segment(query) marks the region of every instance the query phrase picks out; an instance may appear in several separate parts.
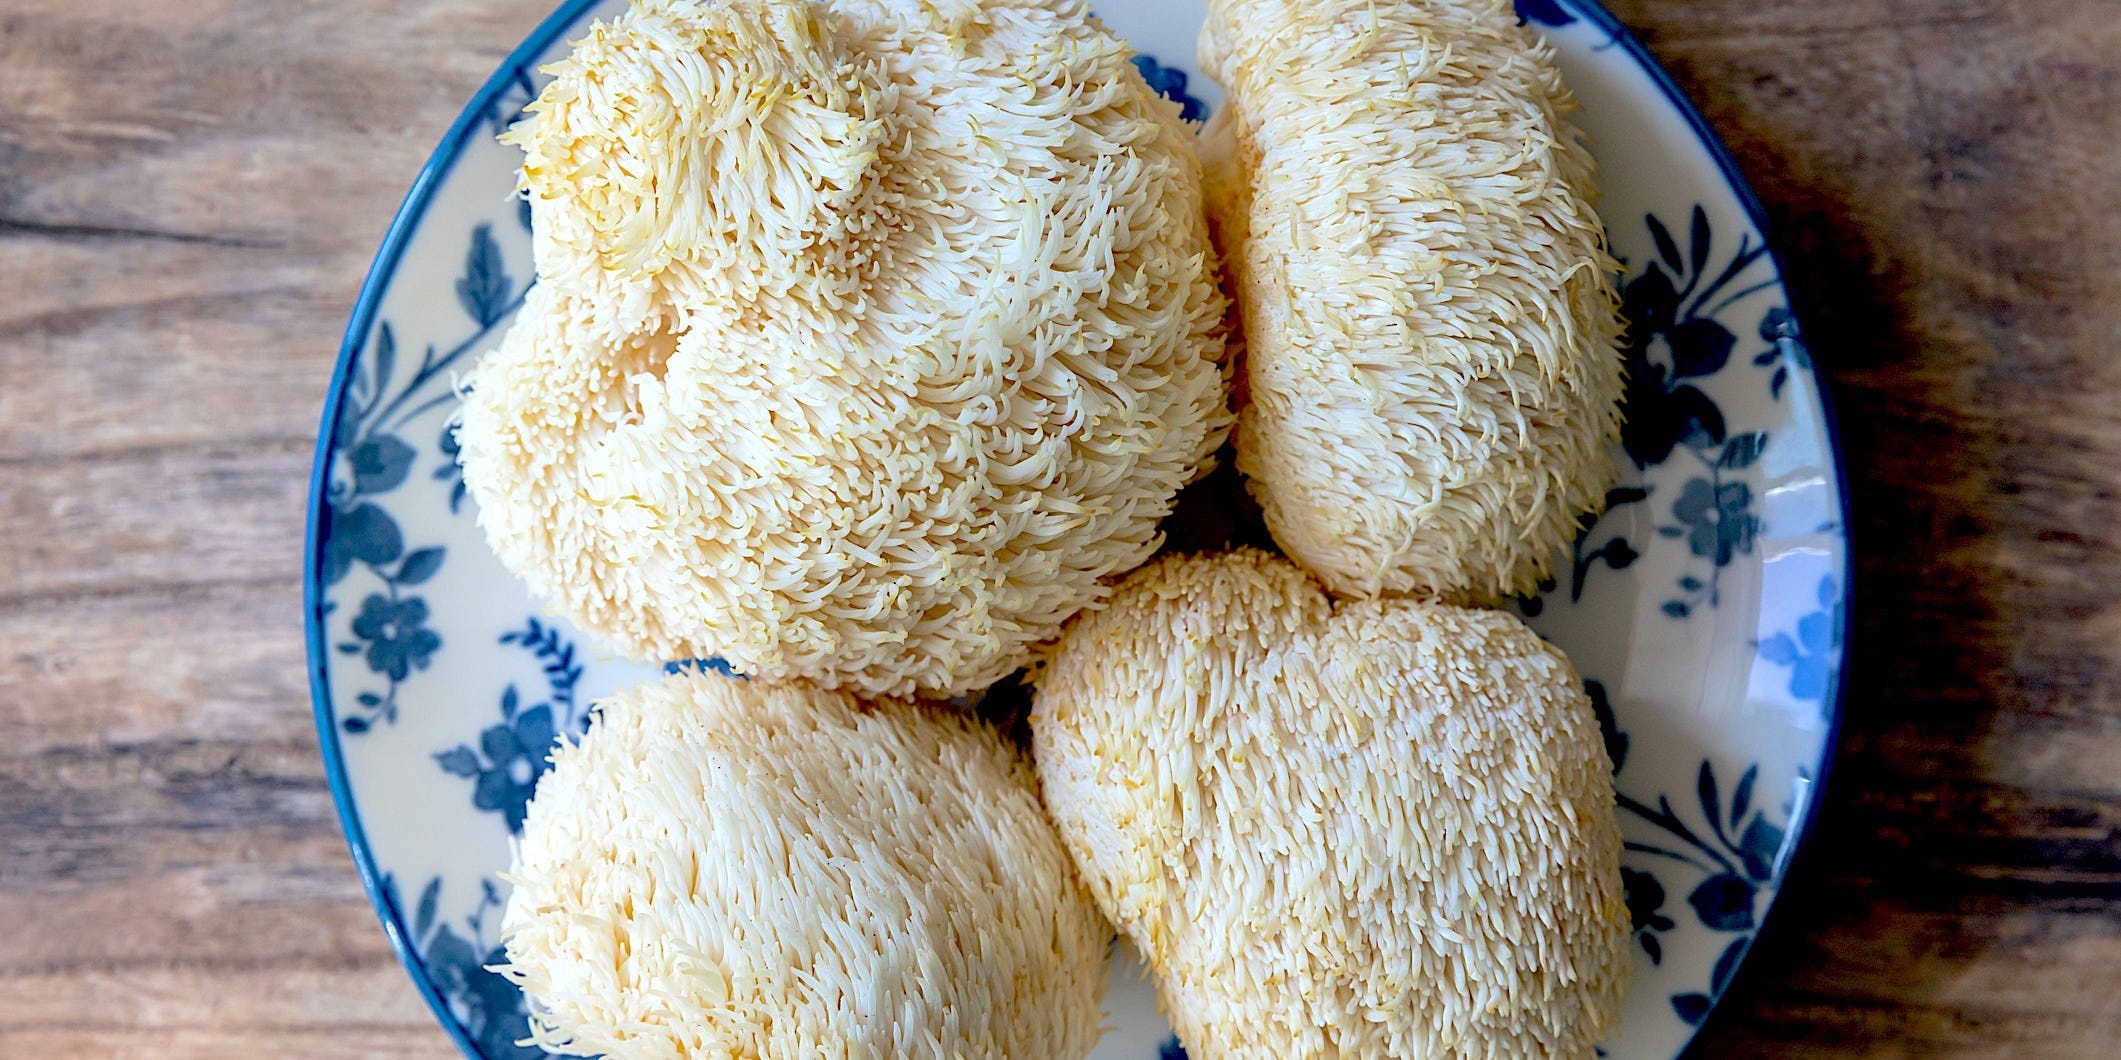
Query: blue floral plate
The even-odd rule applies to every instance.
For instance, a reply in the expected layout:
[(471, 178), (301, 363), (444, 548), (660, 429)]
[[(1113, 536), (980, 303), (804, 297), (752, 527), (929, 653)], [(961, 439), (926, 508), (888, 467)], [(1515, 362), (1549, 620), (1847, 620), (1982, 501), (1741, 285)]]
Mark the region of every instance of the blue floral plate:
[[(1612, 247), (1628, 268), (1626, 480), (1559, 567), (1557, 585), (1518, 605), (1536, 627), (1571, 653), (1604, 716), (1628, 844), (1624, 872), (1635, 931), (1637, 976), (1611, 1057), (1671, 1058), (1686, 1045), (1746, 955), (1813, 813), (1838, 718), (1849, 572), (1844, 489), (1830, 417), (1765, 238), (1762, 211), (1716, 138), (1640, 45), (1592, 0), (1518, 0), (1518, 12), (1553, 38), (1601, 164)], [(546, 64), (619, 0), (569, 0), (508, 58), (448, 133), (408, 195), (358, 299), (326, 404), (314, 474), (304, 582), (309, 660), (322, 752), (352, 851), (384, 926), (423, 995), (469, 1057), (528, 1057), (524, 998), (496, 974), (502, 869), (555, 735), (583, 730), (591, 700), (652, 671), (615, 660), (565, 622), (549, 618), (485, 548), (454, 463), (452, 377), (494, 343), (532, 278), (527, 208), (511, 196), (519, 152), (494, 141), (536, 92)], [(1219, 104), (1218, 92), (1190, 70), (1200, 3), (1105, 0), (1100, 13), (1139, 47), (1148, 80), (1199, 118)], [(1107, 1000), (1111, 1026), (1096, 1056), (1137, 1059), (1182, 1055), (1155, 1009), (1153, 992), (1122, 953)]]

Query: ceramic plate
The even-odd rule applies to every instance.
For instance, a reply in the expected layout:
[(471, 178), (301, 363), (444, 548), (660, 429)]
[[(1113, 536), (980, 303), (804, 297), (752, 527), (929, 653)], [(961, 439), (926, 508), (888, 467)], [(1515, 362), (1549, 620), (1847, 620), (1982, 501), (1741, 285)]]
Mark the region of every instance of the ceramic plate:
[[(1602, 168), (1610, 242), (1624, 264), (1630, 381), (1623, 484), (1562, 562), (1552, 588), (1517, 605), (1542, 633), (1565, 647), (1587, 679), (1617, 767), (1636, 977), (1612, 1057), (1669, 1058), (1681, 1051), (1744, 959), (1812, 814), (1837, 721), (1848, 574), (1843, 487), (1830, 420), (1752, 196), (1712, 133), (1635, 40), (1590, 0), (1519, 0), (1518, 12), (1553, 39)], [(454, 462), (452, 377), (496, 342), (532, 277), (527, 206), (511, 196), (519, 153), (494, 141), (541, 86), (539, 68), (620, 3), (573, 0), (535, 30), (474, 99), (415, 182), (361, 293), (329, 393), (317, 451), (305, 575), (309, 658), (323, 755), (353, 854), (384, 925), (417, 985), (467, 1056), (497, 1059), (544, 1055), (523, 1045), (526, 1011), (520, 992), (483, 967), (499, 960), (500, 872), (556, 734), (583, 731), (594, 699), (653, 671), (614, 660), (572, 626), (547, 616), (486, 549)], [(1220, 95), (1191, 69), (1199, 3), (1104, 0), (1100, 14), (1137, 45), (1148, 81), (1199, 117), (1217, 107)], [(1139, 1059), (1183, 1056), (1155, 1009), (1153, 992), (1122, 952), (1107, 1000), (1111, 1028), (1095, 1056)]]

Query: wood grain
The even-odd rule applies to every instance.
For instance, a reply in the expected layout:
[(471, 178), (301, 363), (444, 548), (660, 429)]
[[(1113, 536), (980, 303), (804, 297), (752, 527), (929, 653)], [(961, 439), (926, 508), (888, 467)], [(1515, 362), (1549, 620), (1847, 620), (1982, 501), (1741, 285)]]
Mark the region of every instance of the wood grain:
[[(393, 961), (340, 840), (309, 725), (296, 576), (309, 445), (342, 325), (374, 247), (417, 167), (479, 82), (545, 11), (544, 1), (11, 0), (0, 14), (0, 926), (0, 1057), (448, 1057), (452, 1050)], [(1858, 630), (1843, 749), (1816, 837), (1758, 950), (1696, 1047), (1699, 1057), (2112, 1057), (2121, 1038), (2121, 221), (2121, 4), (2110, 0), (1632, 0), (1615, 4), (1724, 133), (1769, 207), (1816, 355), (1835, 385), (1856, 489)]]

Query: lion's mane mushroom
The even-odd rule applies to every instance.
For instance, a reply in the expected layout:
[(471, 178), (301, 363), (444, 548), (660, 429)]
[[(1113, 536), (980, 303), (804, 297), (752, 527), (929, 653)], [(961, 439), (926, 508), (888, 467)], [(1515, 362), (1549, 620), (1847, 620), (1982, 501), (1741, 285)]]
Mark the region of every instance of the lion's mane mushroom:
[(1629, 970), (1629, 921), (1619, 868), (1621, 844), (1608, 759), (1594, 714), (1567, 659), (1508, 613), (1401, 599), (1333, 603), (1319, 585), (1287, 560), (1248, 550), (1215, 557), (1166, 557), (1128, 578), (1105, 608), (1075, 618), (1039, 675), (1031, 728), (1046, 803), (1098, 903), (1158, 973), (1162, 1002), (1190, 1055), (1207, 1060), (1330, 1057), (1588, 1057), (1615, 1028)]
[(654, 660), (717, 656), (754, 677), (798, 676), (874, 694), (956, 694), (994, 682), (1153, 551), (1178, 488), (1202, 473), (1229, 427), (1222, 375), (1222, 303), (1203, 216), (1198, 161), (1176, 107), (1146, 87), (1125, 45), (1094, 22), (1081, 0), (732, 0), (723, 4), (647, 0), (587, 34), (510, 137), (522, 146), (540, 281), (503, 343), (471, 371), (458, 435), (466, 483), (497, 556), (555, 608), (630, 656)]
[(560, 1051), (625, 1060), (723, 1057), (985, 1057), (1051, 1060), (1085, 1056), (1099, 1035), (1109, 928), (1089, 899), (1040, 806), (1030, 765), (987, 725), (940, 708), (888, 700), (871, 703), (798, 683), (773, 685), (690, 671), (604, 700), (597, 722), (578, 743), (561, 745), (531, 804), (510, 874), (515, 886), (505, 911), (506, 974), (533, 998), (533, 1038)]
[(1622, 378), (1610, 262), (1595, 211), (1593, 160), (1564, 115), (1573, 107), (1548, 46), (1522, 25), (1508, 0), (1211, 0), (1200, 48), (1203, 69), (1224, 86), (1227, 100), (1204, 133), (1211, 206), (1242, 321), (1249, 403), (1240, 413), (1236, 455), (1278, 544), (1340, 595), (1403, 593), (1463, 604), (1534, 592), (1585, 513), (1601, 506), (1610, 481)]

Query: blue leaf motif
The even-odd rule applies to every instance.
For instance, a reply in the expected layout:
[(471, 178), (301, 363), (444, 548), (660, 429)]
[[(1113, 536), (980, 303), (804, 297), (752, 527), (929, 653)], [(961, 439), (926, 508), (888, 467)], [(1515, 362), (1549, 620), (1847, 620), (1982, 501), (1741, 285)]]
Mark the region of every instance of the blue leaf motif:
[(1575, 22), (1577, 17), (1554, 0), (1516, 0), (1515, 7), (1521, 22), (1531, 22), (1550, 27), (1559, 27)]
[(467, 746), (461, 744), (448, 751), (437, 753), (434, 757), (444, 771), (456, 776), (467, 778), (477, 776), (480, 771), (480, 762), (476, 753)]
[(1693, 274), (1699, 276), (1707, 263), (1711, 244), (1711, 230), (1705, 210), (1700, 204), (1696, 204), (1692, 212), (1690, 222), (1690, 266)]
[(1717, 784), (1711, 764), (1704, 760), (1697, 774), (1697, 793), (1706, 818), (1710, 822), (1711, 830), (1720, 832), (1722, 828), (1720, 801)]
[(379, 325), (376, 339), (369, 356), (371, 392), (378, 401), (388, 387), (393, 375), (396, 346), (394, 332), (390, 324), (386, 321)]
[(1797, 640), (1803, 647), (1806, 654), (1822, 654), (1833, 648), (1834, 626), (1826, 612), (1814, 612), (1800, 618), (1797, 625), (1798, 636)]
[[(1753, 937), (1759, 897), (1775, 884), (1773, 857), (1780, 849), (1784, 831), (1754, 808), (1761, 765), (1749, 764), (1732, 790), (1728, 813), (1720, 802), (1721, 789), (1712, 763), (1704, 759), (1696, 777), (1696, 795), (1708, 827), (1693, 827), (1674, 810), (1668, 796), (1658, 796), (1653, 806), (1621, 792), (1616, 796), (1621, 809), (1671, 837), (1668, 842), (1629, 838), (1627, 851), (1660, 859), (1657, 866), (1678, 862), (1705, 874), (1685, 897), (1701, 927), (1738, 936), (1726, 941), (1710, 974), (1707, 990), (1670, 996), (1675, 1012), (1691, 1023), (1703, 1018), (1729, 984)], [(1622, 875), (1633, 931), (1653, 963), (1661, 963), (1663, 949), (1655, 934), (1674, 925), (1657, 910), (1666, 895), (1662, 885), (1653, 874), (1624, 865)]]
[(1754, 880), (1765, 882), (1772, 878), (1774, 864), (1781, 851), (1785, 836), (1784, 830), (1762, 818), (1755, 818), (1740, 835), (1736, 852), (1743, 863), (1746, 874)]
[(1754, 926), (1754, 911), (1755, 888), (1748, 880), (1733, 873), (1712, 874), (1689, 894), (1687, 900), (1702, 924), (1712, 930), (1727, 932), (1749, 930)]
[(376, 495), (394, 489), (404, 481), (416, 455), (413, 448), (391, 434), (379, 434), (362, 441), (348, 453), (349, 464), (353, 472), (356, 493)]
[(1616, 718), (1606, 689), (1602, 682), (1595, 680), (1585, 680), (1584, 686), (1600, 728), (1603, 741), (1614, 772), (1618, 773), (1626, 759), (1629, 741), (1628, 736), (1618, 728)]
[(1172, 1036), (1159, 1048), (1157, 1060), (1187, 1060), (1187, 1054), (1176, 1036)]
[(1644, 220), (1661, 258), (1674, 272), (1685, 273), (1686, 266), (1669, 231), (1662, 221), (1653, 214), (1646, 214)]
[(449, 481), (453, 483), (450, 496), (450, 509), (453, 514), (457, 513), (466, 494), (466, 488), (462, 478), (462, 469), (458, 462), (461, 447), (457, 437), (457, 423), (453, 421), (445, 424), (437, 443), (437, 447), (443, 459), (431, 476), (438, 481)]
[(430, 579), (441, 567), (445, 552), (445, 548), (437, 546), (418, 550), (408, 555), (391, 580), (400, 586), (418, 585)]
[(437, 901), (441, 884), (441, 877), (437, 876), (424, 888), (419, 901), (414, 926), (415, 939), (424, 937), (434, 922)]
[(356, 562), (377, 565), (394, 561), (403, 551), (403, 537), (395, 521), (380, 506), (362, 501), (345, 510), (326, 507), (323, 533), (326, 539), (322, 574), (326, 584), (336, 584), (348, 574)]
[(1702, 993), (1685, 993), (1671, 996), (1672, 1007), (1680, 1019), (1690, 1025), (1697, 1026), (1704, 1020), (1713, 1003), (1712, 999)]
[(519, 988), (486, 967), (507, 963), (504, 947), (495, 946), (484, 955), (477, 975), (470, 978), (461, 999), (469, 1018), (468, 1022), (481, 1055), (489, 1060), (549, 1060), (549, 1055), (540, 1048), (519, 1044), (530, 1034), (524, 997)]
[(1729, 984), (1752, 940), (1752, 936), (1746, 935), (1733, 940), (1724, 950), (1713, 967), (1710, 982), (1711, 993), (1715, 996), (1720, 997)]
[(1741, 778), (1734, 792), (1729, 819), (1735, 828), (1737, 822), (1744, 819), (1750, 807), (1752, 795), (1759, 771), (1758, 765), (1754, 764), (1748, 768)]
[(1712, 319), (1698, 318), (1675, 325), (1666, 335), (1673, 362), (1672, 379), (1710, 376), (1723, 368), (1736, 344), (1736, 338), (1730, 331)]
[(490, 224), (482, 223), (473, 228), (466, 257), (465, 274), (456, 284), (456, 292), (464, 309), (482, 328), (489, 327), (505, 315), (513, 288), (512, 278), (507, 274), (502, 254), (492, 234)]

